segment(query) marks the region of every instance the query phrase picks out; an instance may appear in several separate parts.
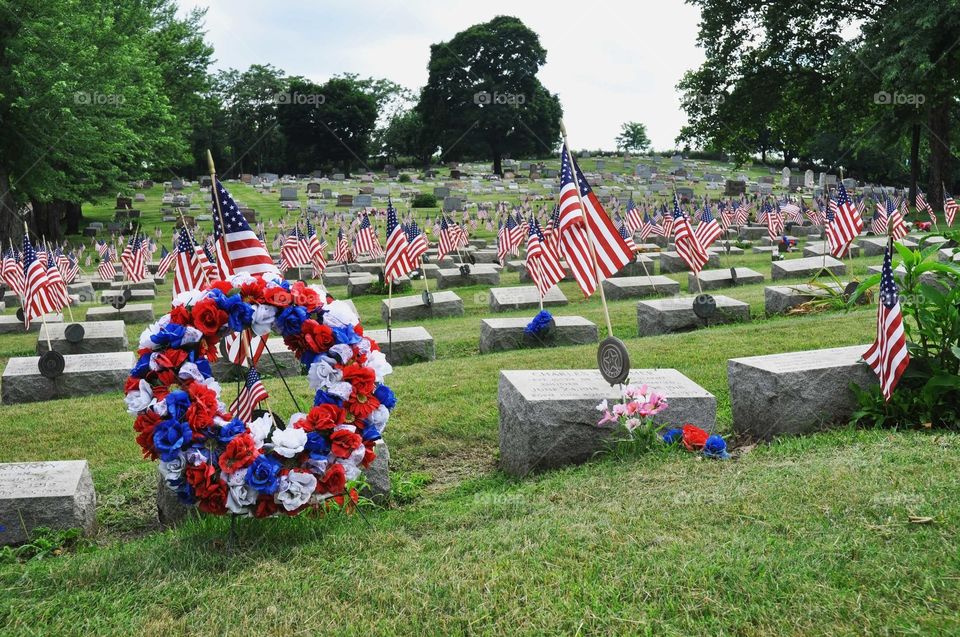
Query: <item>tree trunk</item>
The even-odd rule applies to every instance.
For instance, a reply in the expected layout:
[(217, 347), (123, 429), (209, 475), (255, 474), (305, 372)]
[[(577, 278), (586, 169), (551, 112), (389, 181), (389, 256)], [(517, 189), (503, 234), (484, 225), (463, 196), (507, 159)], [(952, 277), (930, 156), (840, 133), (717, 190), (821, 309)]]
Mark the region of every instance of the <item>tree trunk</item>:
[(502, 176), (502, 154), (498, 151), (495, 150), (493, 153), (493, 173), (497, 175)]
[(68, 217), (71, 206), (80, 206), (63, 200), (56, 199), (49, 202), (32, 201), (33, 211), (31, 225), (31, 232), (40, 237), (44, 238), (48, 241), (61, 241), (64, 236), (62, 222)]
[(5, 170), (0, 169), (0, 239), (1, 243), (0, 251), (10, 246), (11, 239), (18, 246), (23, 234), (23, 224), (18, 215), (16, 205), (10, 188), (9, 177)]
[(82, 220), (82, 213), (81, 204), (72, 202), (68, 202), (66, 205), (66, 233), (72, 235), (77, 235), (81, 233), (80, 224)]
[(920, 124), (918, 122), (913, 124), (912, 131), (910, 158), (910, 170), (909, 201), (914, 203), (916, 196), (917, 186), (920, 176), (919, 154), (921, 135)]
[(951, 100), (944, 100), (932, 106), (929, 115), (928, 125), (930, 152), (930, 164), (927, 200), (934, 210), (938, 211), (943, 209), (943, 188), (945, 183), (951, 176), (951, 162), (949, 134), (950, 130), (950, 112)]

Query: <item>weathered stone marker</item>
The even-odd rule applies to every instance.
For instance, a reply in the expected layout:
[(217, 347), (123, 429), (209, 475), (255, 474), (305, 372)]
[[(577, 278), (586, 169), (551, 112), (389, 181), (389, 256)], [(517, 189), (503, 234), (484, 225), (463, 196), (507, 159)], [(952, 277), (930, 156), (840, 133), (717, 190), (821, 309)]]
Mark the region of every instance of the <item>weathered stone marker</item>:
[(555, 316), (554, 325), (546, 334), (526, 335), (525, 328), (534, 317), (494, 318), (482, 319), (480, 326), (480, 353), (486, 353), (527, 348), (596, 343), (598, 339), (598, 327), (592, 322), (580, 316)]
[(74, 324), (58, 323), (49, 323), (41, 328), (38, 338), (36, 351), (38, 355), (43, 355), (48, 349), (48, 337), (54, 350), (64, 354), (81, 354), (124, 351), (128, 349), (128, 341), (123, 321), (101, 321), (82, 324), (84, 331), (83, 339), (77, 343), (72, 343), (67, 338), (65, 333), (67, 326)]
[(699, 318), (694, 311), (694, 301), (696, 297), (691, 296), (639, 301), (637, 305), (638, 333), (641, 336), (656, 335), (691, 330), (713, 325), (746, 321), (750, 321), (750, 308), (748, 304), (725, 296), (717, 295), (713, 297), (717, 310), (713, 316), (706, 320)]
[[(498, 395), (500, 463), (505, 472), (518, 476), (588, 460), (601, 447), (612, 431), (610, 426), (598, 427), (599, 413), (595, 408), (601, 400), (620, 400), (621, 388), (610, 386), (601, 376), (598, 370), (586, 370), (510, 370), (500, 372)], [(716, 400), (713, 395), (674, 369), (632, 369), (628, 380), (633, 384), (646, 384), (667, 397), (670, 407), (655, 417), (655, 422), (677, 424), (692, 423), (709, 431), (715, 427)]]
[[(0, 334), (12, 334), (30, 332), (39, 332), (42, 325), (42, 319), (37, 319), (31, 321), (30, 330), (24, 329), (24, 322), (18, 319), (16, 315), (4, 315), (0, 317)], [(63, 319), (61, 314), (49, 314), (45, 316), (46, 323), (62, 323)]]
[(471, 265), (469, 274), (463, 274), (458, 268), (442, 269), (438, 270), (437, 283), (438, 288), (443, 289), (455, 287), (481, 284), (486, 285), (499, 285), (500, 281), (500, 274), (499, 270), (496, 266), (485, 264)]
[(825, 269), (837, 275), (845, 275), (847, 266), (842, 262), (829, 256), (825, 257), (809, 257), (772, 262), (772, 268), (771, 272), (773, 280), (795, 277), (813, 276)]
[[(748, 284), (759, 283), (764, 280), (764, 276), (760, 273), (748, 268), (739, 267), (735, 268), (724, 268), (713, 270), (704, 270), (695, 276), (691, 271), (688, 275), (688, 291), (699, 290), (697, 282), (698, 278), (703, 290), (709, 290)], [(736, 272), (735, 278), (731, 270)]]
[(652, 275), (648, 276), (619, 276), (603, 280), (602, 283), (606, 297), (613, 300), (648, 297), (649, 296), (663, 296), (676, 295), (680, 293), (680, 283), (668, 277), (660, 275)]
[(127, 324), (144, 323), (149, 323), (155, 320), (153, 306), (148, 304), (135, 304), (127, 305), (119, 310), (109, 306), (95, 307), (91, 307), (87, 310), (86, 321), (109, 321), (120, 320)]
[[(767, 286), (764, 291), (765, 301), (765, 311), (768, 315), (772, 315), (785, 313), (792, 308), (803, 304), (817, 298), (826, 298), (829, 294), (828, 290), (808, 284), (797, 284), (789, 286)], [(829, 286), (837, 292), (842, 292), (842, 288), (831, 282)]]
[(409, 327), (392, 328), (392, 342), (386, 329), (380, 330), (365, 330), (364, 335), (375, 340), (387, 359), (392, 365), (396, 365), (435, 360), (435, 352), (434, 339), (423, 326)]
[(34, 529), (44, 527), (59, 530), (79, 528), (86, 534), (93, 533), (96, 525), (96, 494), (86, 460), (10, 463), (0, 464), (0, 545), (23, 544), (31, 539)]
[[(661, 273), (681, 273), (689, 271), (689, 267), (683, 260), (677, 252), (673, 251), (660, 252), (660, 269)], [(720, 268), (720, 258), (718, 253), (708, 253), (709, 260), (705, 267), (712, 268)]]
[[(540, 301), (539, 290), (534, 286), (522, 286), (518, 287), (490, 288), (489, 309), (493, 312), (502, 312), (512, 310), (538, 308)], [(558, 287), (552, 287), (543, 298), (543, 307), (563, 306), (567, 304), (567, 298)]]
[(395, 297), (391, 300), (384, 299), (381, 303), (381, 316), (383, 320), (387, 321), (388, 308), (392, 308), (391, 314), (393, 321), (406, 321), (440, 317), (461, 316), (465, 313), (463, 301), (454, 291), (438, 291), (431, 293), (431, 303), (427, 304), (424, 300), (423, 293), (411, 296)]
[(870, 345), (855, 346), (732, 359), (728, 361), (728, 378), (735, 431), (755, 438), (768, 439), (781, 435), (801, 434), (818, 430), (831, 425), (846, 424), (858, 403), (848, 384), (853, 383), (865, 388), (878, 383), (873, 371), (860, 359)]
[(10, 358), (3, 373), (0, 388), (0, 399), (4, 404), (34, 402), (110, 392), (122, 392), (130, 371), (135, 363), (134, 352), (122, 352), (68, 355), (64, 356), (65, 364), (63, 374), (54, 379), (44, 378), (38, 370), (39, 357)]

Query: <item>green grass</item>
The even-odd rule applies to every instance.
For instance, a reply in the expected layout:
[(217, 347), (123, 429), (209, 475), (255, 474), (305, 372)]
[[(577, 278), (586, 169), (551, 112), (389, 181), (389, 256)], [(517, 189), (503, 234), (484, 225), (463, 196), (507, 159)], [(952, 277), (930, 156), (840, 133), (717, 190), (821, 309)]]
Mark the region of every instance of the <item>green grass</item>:
[[(623, 461), (599, 458), (585, 465), (514, 481), (497, 471), (497, 378), (502, 369), (593, 368), (594, 345), (478, 355), (479, 319), (489, 315), (486, 287), (457, 288), (465, 303), (465, 316), (422, 321), (437, 343), (437, 361), (398, 367), (388, 381), (401, 399), (387, 430), (396, 498), (389, 508), (367, 508), (362, 516), (238, 521), (236, 544), (230, 544), (228, 519), (192, 520), (174, 530), (160, 530), (155, 521), (155, 464), (142, 459), (119, 393), (0, 408), (0, 462), (87, 458), (98, 494), (98, 532), (91, 543), (54, 558), (0, 565), (0, 633), (13, 635), (246, 634), (642, 634), (673, 635), (948, 634), (960, 632), (960, 552), (956, 551), (960, 503), (960, 435), (949, 433), (839, 430), (747, 448), (732, 462), (711, 462), (674, 450)], [(634, 300), (609, 303), (615, 332), (627, 345), (634, 367), (676, 368), (717, 396), (719, 431), (732, 433), (726, 361), (733, 357), (866, 343), (873, 338), (875, 309), (770, 318), (763, 317), (763, 289), (768, 282), (716, 292), (751, 303), (753, 321), (654, 338), (638, 336)], [(580, 301), (575, 284), (563, 283), (570, 304), (551, 312), (582, 315), (603, 326), (599, 299)], [(0, 336), (0, 362), (34, 352), (36, 334)], [(269, 219), (281, 217), (276, 197), (238, 186), (237, 192)], [(376, 296), (354, 298), (367, 327), (383, 327)], [(279, 379), (266, 379), (274, 410), (291, 414), (294, 408)], [(769, 257), (749, 254), (721, 261), (769, 274)], [(159, 187), (149, 193), (144, 227), (159, 223)], [(852, 259), (852, 275), (861, 277), (877, 259)], [(158, 316), (169, 309), (169, 282), (154, 303)], [(310, 399), (304, 378), (291, 384), (302, 403)], [(518, 274), (503, 272), (501, 286), (518, 285)], [(132, 347), (144, 325), (127, 325)], [(911, 524), (910, 516), (933, 518), (930, 524)], [(92, 213), (110, 216), (106, 203)], [(672, 275), (686, 291), (686, 276)]]

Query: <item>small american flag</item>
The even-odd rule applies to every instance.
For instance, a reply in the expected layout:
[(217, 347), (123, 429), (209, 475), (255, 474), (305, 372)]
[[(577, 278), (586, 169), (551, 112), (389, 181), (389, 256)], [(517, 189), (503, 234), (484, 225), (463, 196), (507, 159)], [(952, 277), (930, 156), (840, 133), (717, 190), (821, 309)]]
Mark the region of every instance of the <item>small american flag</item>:
[(2, 278), (7, 287), (17, 295), (22, 297), (24, 290), (24, 273), (18, 262), (12, 248), (9, 248), (4, 254), (2, 262)]
[(207, 277), (198, 258), (198, 253), (195, 249), (193, 242), (185, 227), (180, 227), (177, 242), (175, 248), (175, 264), (173, 288), (173, 296), (177, 295), (187, 291), (199, 289), (207, 282)]
[(887, 212), (887, 207), (889, 203), (889, 199), (884, 202), (877, 201), (873, 217), (871, 221), (871, 232), (874, 234), (879, 236), (887, 234), (888, 221)]
[(709, 205), (705, 205), (700, 222), (697, 227), (695, 233), (696, 238), (704, 250), (707, 248), (722, 235), (722, 230), (715, 217), (711, 214)]
[(110, 252), (108, 249), (102, 256), (97, 269), (98, 273), (102, 280), (107, 281), (113, 281), (116, 276), (116, 269), (112, 262)]
[(709, 257), (704, 249), (700, 244), (690, 225), (689, 221), (682, 213), (677, 195), (675, 193), (674, 198), (673, 225), (675, 233), (675, 244), (677, 253), (688, 266), (694, 274), (699, 273), (704, 265), (708, 263)]
[(863, 221), (855, 206), (850, 199), (844, 186), (841, 182), (838, 186), (838, 196), (836, 202), (836, 210), (834, 218), (831, 224), (832, 232), (827, 231), (830, 238), (831, 251), (834, 256), (840, 257), (847, 251), (847, 247), (860, 233), (863, 229)]
[(77, 279), (80, 272), (79, 259), (71, 252), (68, 258), (69, 263), (65, 271), (64, 277), (64, 281), (68, 284), (74, 283)]
[(175, 252), (168, 251), (166, 246), (161, 246), (161, 258), (156, 271), (156, 276), (161, 278), (165, 276), (175, 261), (176, 256)]
[(133, 282), (138, 282), (146, 278), (145, 257), (143, 247), (143, 243), (139, 234), (135, 234), (130, 240), (121, 255), (120, 259), (126, 278)]
[(413, 268), (419, 268), (423, 254), (428, 250), (428, 243), (425, 235), (419, 227), (415, 220), (411, 219), (410, 223), (406, 226), (406, 231), (408, 243), (407, 253)]
[(930, 219), (933, 224), (937, 224), (937, 218), (932, 208), (926, 199), (922, 191), (918, 188), (916, 193), (915, 202), (918, 212), (925, 210), (928, 214)]
[(392, 202), (388, 199), (386, 226), (386, 247), (384, 271), (384, 279), (389, 282), (406, 275), (413, 269), (408, 253), (409, 243), (405, 231), (399, 223), (395, 209), (392, 205)]
[(438, 246), (438, 261), (443, 259), (446, 255), (456, 250), (456, 240), (447, 221), (446, 215), (440, 215)]
[(351, 262), (353, 259), (349, 242), (344, 234), (342, 227), (338, 229), (337, 240), (333, 256), (333, 260), (341, 264), (345, 264)]
[[(279, 276), (279, 271), (275, 265), (273, 259), (248, 224), (237, 205), (218, 178), (215, 183), (216, 199), (213, 204), (214, 232), (217, 254), (216, 267), (219, 278), (226, 278), (237, 272), (246, 272), (250, 274), (274, 273)], [(221, 211), (223, 218), (223, 227), (220, 218)], [(206, 259), (212, 264), (213, 259)]]
[(258, 404), (262, 401), (268, 398), (268, 393), (262, 383), (261, 378), (255, 367), (251, 367), (248, 372), (244, 385), (236, 399), (231, 405), (229, 410), (234, 416), (242, 421), (247, 422), (252, 419), (253, 412)]
[(768, 232), (768, 237), (775, 242), (779, 239), (784, 229), (784, 219), (779, 209), (771, 207), (766, 201), (761, 209), (764, 213)]
[(31, 321), (40, 318), (46, 314), (54, 311), (54, 303), (48, 294), (46, 270), (39, 260), (33, 247), (29, 241), (29, 237), (25, 234), (23, 242), (23, 268), (25, 284), (22, 298), (23, 304), (25, 329), (29, 329)]
[(545, 244), (543, 233), (535, 219), (531, 219), (528, 225), (528, 233), (525, 265), (537, 287), (541, 298), (564, 277), (564, 272), (557, 256)]
[(384, 256), (383, 249), (376, 234), (371, 226), (369, 218), (366, 212), (362, 212), (360, 218), (360, 222), (355, 239), (355, 250), (358, 255), (368, 255), (374, 257)]
[(637, 247), (632, 235), (628, 230), (626, 225), (622, 219), (618, 216), (615, 220), (615, 224), (619, 234), (630, 250), (636, 253)]
[(894, 241), (898, 241), (907, 235), (909, 231), (898, 206), (893, 202), (888, 199), (886, 202), (887, 222), (889, 233)]
[(640, 211), (635, 204), (632, 198), (630, 198), (627, 203), (626, 218), (626, 223), (628, 230), (632, 233), (637, 232), (644, 224), (644, 219), (645, 215), (641, 215)]
[(55, 311), (60, 311), (69, 304), (69, 299), (67, 293), (66, 285), (58, 268), (53, 258), (53, 253), (48, 251), (46, 272), (47, 278), (47, 287), (49, 298), (55, 307)]
[(944, 211), (947, 225), (952, 226), (956, 214), (960, 208), (960, 207), (955, 200), (944, 188)]
[(327, 268), (326, 253), (327, 244), (325, 240), (321, 242), (317, 235), (314, 227), (309, 219), (306, 220), (307, 234), (307, 240), (308, 252), (316, 273), (321, 273)]
[(863, 356), (864, 361), (871, 367), (879, 379), (881, 390), (886, 400), (890, 399), (901, 376), (907, 367), (910, 360), (907, 347), (898, 290), (894, 279), (891, 258), (891, 248), (888, 243), (882, 268), (880, 286), (880, 302), (878, 306), (877, 337), (875, 342)]

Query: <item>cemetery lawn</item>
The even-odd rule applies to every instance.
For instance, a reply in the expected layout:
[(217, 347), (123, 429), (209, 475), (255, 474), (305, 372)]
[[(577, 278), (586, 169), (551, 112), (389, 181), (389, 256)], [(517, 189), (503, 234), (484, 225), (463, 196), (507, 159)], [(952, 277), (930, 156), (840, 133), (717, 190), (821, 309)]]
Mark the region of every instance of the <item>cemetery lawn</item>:
[[(960, 519), (960, 436), (946, 433), (841, 430), (759, 446), (732, 462), (703, 461), (679, 451), (653, 454), (630, 461), (597, 460), (586, 465), (515, 481), (496, 472), (498, 369), (592, 367), (594, 349), (588, 346), (446, 358), (396, 369), (392, 384), (402, 400), (388, 429), (396, 501), (390, 509), (367, 508), (362, 518), (240, 520), (236, 547), (227, 548), (228, 519), (192, 520), (174, 531), (159, 531), (153, 521), (155, 464), (140, 459), (119, 394), (5, 407), (0, 437), (0, 461), (88, 458), (96, 483), (101, 534), (92, 545), (55, 558), (0, 565), (0, 625), (7, 634), (286, 634), (339, 630), (346, 634), (450, 633), (811, 634), (944, 633), (960, 631), (960, 562), (956, 529)], [(851, 313), (794, 317), (626, 342), (636, 367), (675, 367), (718, 396), (718, 426), (729, 433), (730, 415), (724, 362), (730, 357), (869, 342), (873, 309)], [(278, 412), (294, 411), (278, 380), (266, 381)], [(446, 322), (457, 325), (465, 319), (429, 321), (431, 333)], [(933, 519), (924, 524), (910, 523), (910, 515)], [(306, 383), (295, 383), (302, 401)]]

